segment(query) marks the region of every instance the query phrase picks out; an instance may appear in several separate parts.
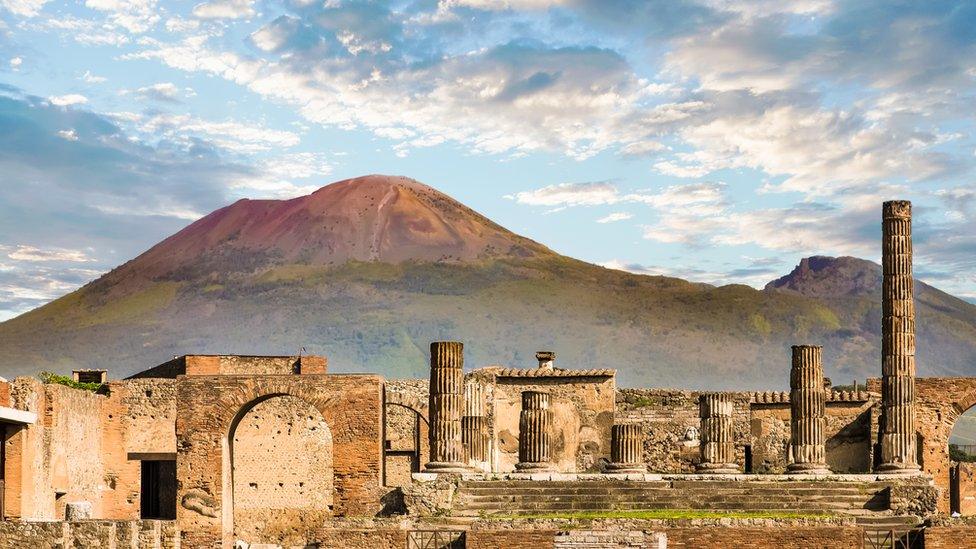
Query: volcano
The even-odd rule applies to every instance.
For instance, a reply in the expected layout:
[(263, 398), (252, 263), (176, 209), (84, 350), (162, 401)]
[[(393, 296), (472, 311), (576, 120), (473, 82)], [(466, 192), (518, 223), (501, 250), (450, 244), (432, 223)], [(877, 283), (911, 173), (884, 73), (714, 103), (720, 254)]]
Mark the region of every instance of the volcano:
[[(242, 200), (207, 215), (137, 257), (78, 290), (33, 311), (0, 324), (0, 376), (86, 368), (108, 368), (111, 377), (123, 377), (182, 354), (326, 354), (332, 371), (372, 371), (392, 377), (424, 377), (430, 340), (464, 340), (468, 367), (496, 364), (531, 367), (536, 349), (555, 349), (560, 367), (617, 368), (621, 385), (778, 389), (787, 385), (791, 343), (823, 344), (826, 374), (839, 383), (880, 375), (880, 266), (857, 258), (805, 258), (793, 272), (759, 290), (739, 285), (717, 287), (668, 277), (639, 275), (600, 267), (554, 253), (543, 245), (513, 233), (431, 187), (409, 178), (373, 175), (337, 182), (304, 197), (287, 200)], [(919, 375), (976, 375), (976, 306), (918, 282)]]

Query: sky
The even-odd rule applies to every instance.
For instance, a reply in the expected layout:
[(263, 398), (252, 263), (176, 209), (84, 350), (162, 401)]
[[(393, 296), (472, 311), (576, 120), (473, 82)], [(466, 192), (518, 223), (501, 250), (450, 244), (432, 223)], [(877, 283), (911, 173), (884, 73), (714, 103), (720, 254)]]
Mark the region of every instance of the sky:
[(641, 0), (439, 0), (390, 2), (213, 0), (201, 3), (154, 0), (0, 0), (0, 320), (25, 312), (96, 278), (200, 217), (239, 198), (286, 198), (303, 195), (331, 182), (372, 172), (410, 176), (443, 191), (501, 224), (567, 255), (609, 267), (719, 284), (742, 283), (757, 287), (786, 274), (806, 255), (849, 255), (880, 260), (880, 203), (888, 198), (913, 200), (917, 276), (938, 287), (976, 303), (976, 127), (976, 2)]

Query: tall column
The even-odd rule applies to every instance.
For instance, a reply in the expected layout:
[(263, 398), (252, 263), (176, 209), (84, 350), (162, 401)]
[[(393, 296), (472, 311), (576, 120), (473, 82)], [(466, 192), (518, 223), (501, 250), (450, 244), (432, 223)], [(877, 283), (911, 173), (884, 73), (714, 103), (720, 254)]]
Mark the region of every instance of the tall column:
[(607, 472), (619, 474), (634, 473), (645, 473), (647, 469), (643, 459), (644, 434), (642, 424), (613, 424), (611, 432), (611, 461), (606, 467)]
[(795, 474), (829, 474), (830, 470), (826, 464), (825, 436), (826, 424), (826, 390), (824, 386), (822, 359), (822, 347), (809, 345), (792, 346), (792, 363), (790, 379), (791, 431), (791, 448), (794, 462), (788, 465), (788, 472)]
[(465, 411), (462, 417), (462, 444), (464, 452), (464, 461), (469, 466), (482, 466), (489, 461), (489, 438), (488, 419), (485, 414), (484, 387), (476, 381), (465, 384)]
[(549, 393), (537, 391), (523, 391), (522, 396), (522, 405), (519, 424), (519, 461), (516, 465), (517, 470), (523, 472), (543, 472), (552, 470), (551, 457), (551, 441), (552, 413), (549, 407)]
[(425, 466), (425, 470), (431, 472), (461, 472), (467, 470), (463, 462), (463, 452), (461, 434), (461, 417), (464, 404), (463, 361), (463, 344), (459, 342), (434, 342), (430, 344), (431, 362), (429, 389), (429, 432), (430, 462)]
[(915, 317), (913, 290), (911, 224), (911, 203), (907, 201), (888, 201), (883, 204), (883, 229), (882, 252), (883, 276), (882, 299), (882, 381), (881, 460), (878, 472), (915, 474), (920, 468), (917, 462), (914, 400), (915, 396)]
[(732, 421), (733, 405), (732, 396), (727, 393), (706, 393), (699, 396), (700, 436), (700, 444), (701, 462), (696, 466), (697, 471), (702, 473), (733, 474), (741, 472), (735, 461), (735, 448), (732, 433)]

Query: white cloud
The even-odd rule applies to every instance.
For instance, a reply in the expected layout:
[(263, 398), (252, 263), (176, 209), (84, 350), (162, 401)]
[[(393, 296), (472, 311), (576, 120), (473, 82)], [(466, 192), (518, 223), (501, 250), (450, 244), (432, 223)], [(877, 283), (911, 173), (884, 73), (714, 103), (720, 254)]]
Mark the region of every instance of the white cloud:
[(48, 97), (48, 101), (53, 105), (62, 107), (85, 104), (89, 101), (85, 96), (78, 94), (69, 94), (65, 95)]
[(262, 125), (242, 122), (233, 120), (215, 121), (205, 120), (187, 115), (162, 113), (149, 116), (135, 113), (114, 113), (115, 118), (130, 122), (142, 133), (156, 138), (163, 137), (179, 142), (193, 135), (205, 137), (213, 143), (232, 152), (246, 154), (292, 147), (299, 144), (301, 140), (299, 135), (293, 132), (268, 128)]
[(634, 217), (633, 214), (625, 212), (615, 212), (608, 215), (597, 220), (597, 223), (605, 224), (615, 222), (632, 219)]
[(65, 130), (61, 130), (57, 132), (57, 135), (66, 140), (71, 141), (77, 141), (78, 137), (74, 129), (67, 129)]
[(67, 262), (89, 262), (94, 261), (85, 252), (78, 250), (73, 250), (61, 248), (49, 248), (43, 249), (26, 245), (18, 245), (16, 249), (7, 253), (7, 257), (16, 261), (39, 262), (48, 262), (52, 261)]
[(49, 0), (0, 0), (0, 8), (5, 9), (15, 15), (26, 17), (35, 17)]
[(198, 4), (193, 8), (192, 12), (195, 17), (202, 18), (228, 18), (233, 19), (250, 17), (255, 14), (253, 7), (253, 0), (213, 0)]
[(154, 27), (160, 20), (159, 11), (156, 5), (156, 0), (86, 0), (85, 5), (89, 8), (107, 13), (112, 24), (135, 34), (145, 33)]
[(17, 71), (22, 64), (23, 60), (19, 57), (14, 57), (10, 59), (9, 64), (11, 68), (15, 71)]
[(171, 82), (163, 82), (131, 90), (121, 90), (122, 95), (131, 94), (145, 100), (173, 103), (179, 103), (182, 95), (192, 96), (196, 93), (190, 88), (181, 89)]
[(107, 78), (95, 75), (90, 72), (92, 71), (86, 71), (81, 79), (87, 83), (94, 84), (98, 84), (106, 82)]
[(608, 182), (589, 182), (587, 183), (568, 183), (552, 185), (531, 191), (523, 191), (506, 197), (521, 204), (539, 206), (572, 206), (585, 205), (590, 206), (616, 203), (621, 199), (615, 186)]

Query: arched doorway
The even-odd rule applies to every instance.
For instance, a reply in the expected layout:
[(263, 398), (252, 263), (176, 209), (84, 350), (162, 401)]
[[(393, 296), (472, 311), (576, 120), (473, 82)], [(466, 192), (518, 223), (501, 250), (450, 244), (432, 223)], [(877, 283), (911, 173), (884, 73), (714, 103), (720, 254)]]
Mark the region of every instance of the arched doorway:
[(428, 422), (418, 406), (411, 406), (409, 401), (387, 401), (385, 408), (385, 486), (407, 486), (412, 482), (411, 474), (420, 471), (429, 455)]
[(303, 545), (310, 540), (310, 533), (332, 515), (334, 491), (333, 482), (333, 444), (331, 432), (321, 413), (303, 399), (289, 395), (276, 395), (246, 406), (232, 426), (229, 435), (231, 457), (233, 538), (250, 544)]
[(972, 406), (956, 420), (949, 437), (950, 481), (950, 511), (965, 516), (976, 516), (976, 406)]

